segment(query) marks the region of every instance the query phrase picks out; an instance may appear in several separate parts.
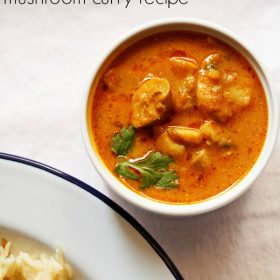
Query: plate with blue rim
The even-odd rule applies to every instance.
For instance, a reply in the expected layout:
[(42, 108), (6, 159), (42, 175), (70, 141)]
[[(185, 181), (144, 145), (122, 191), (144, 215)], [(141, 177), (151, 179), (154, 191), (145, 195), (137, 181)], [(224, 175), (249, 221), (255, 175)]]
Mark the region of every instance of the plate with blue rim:
[(180, 272), (167, 254), (151, 235), (128, 213), (114, 202), (94, 188), (72, 176), (44, 164), (28, 159), (8, 154), (0, 153), (0, 227), (29, 237), (53, 249), (59, 246), (63, 249), (67, 260), (86, 280), (130, 279), (137, 280), (155, 280), (184, 279)]

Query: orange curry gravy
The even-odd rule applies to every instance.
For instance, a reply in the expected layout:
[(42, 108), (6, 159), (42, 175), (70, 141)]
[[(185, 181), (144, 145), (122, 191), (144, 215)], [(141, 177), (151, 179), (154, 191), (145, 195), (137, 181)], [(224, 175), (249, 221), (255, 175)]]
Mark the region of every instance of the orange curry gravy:
[[(256, 161), (262, 149), (266, 137), (268, 118), (267, 104), (264, 90), (256, 73), (246, 59), (230, 46), (212, 37), (201, 34), (182, 32), (171, 32), (154, 35), (137, 42), (118, 55), (103, 73), (94, 92), (89, 111), (89, 124), (94, 145), (105, 164), (114, 175), (129, 188), (146, 197), (160, 201), (172, 203), (191, 203), (207, 199), (220, 193), (232, 186), (250, 170)], [(155, 77), (164, 78), (169, 82), (171, 93), (166, 102), (168, 109), (160, 119), (137, 128), (135, 141), (126, 159), (133, 159), (142, 157), (149, 151), (160, 151), (164, 154), (168, 154), (173, 158), (173, 162), (168, 168), (176, 170), (179, 180), (178, 187), (173, 189), (160, 189), (152, 186), (140, 191), (138, 181), (123, 178), (114, 172), (117, 162), (117, 156), (111, 152), (111, 143), (113, 135), (123, 127), (128, 127), (131, 123), (132, 98), (136, 91), (145, 83)], [(183, 127), (199, 130), (204, 123), (210, 124), (218, 136), (213, 136), (212, 132), (202, 134), (202, 138), (189, 143), (177, 137), (171, 139), (172, 143), (183, 146), (183, 154), (171, 151), (157, 139), (170, 127)], [(198, 162), (195, 154), (202, 150), (207, 154), (206, 161)]]

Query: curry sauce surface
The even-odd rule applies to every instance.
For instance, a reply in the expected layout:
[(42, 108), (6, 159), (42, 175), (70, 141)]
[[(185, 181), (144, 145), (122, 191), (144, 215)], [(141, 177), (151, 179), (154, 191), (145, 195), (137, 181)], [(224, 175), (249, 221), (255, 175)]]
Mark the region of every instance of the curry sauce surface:
[[(178, 32), (172, 32), (155, 35), (137, 42), (116, 57), (103, 73), (94, 92), (92, 92), (93, 100), (90, 108), (89, 119), (90, 128), (97, 151), (107, 167), (115, 176), (129, 188), (142, 195), (155, 200), (173, 203), (189, 203), (196, 202), (210, 198), (228, 189), (241, 179), (252, 167), (256, 161), (262, 149), (266, 137), (268, 118), (268, 112), (265, 94), (260, 81), (252, 67), (245, 58), (231, 47), (220, 41), (206, 35), (201, 34)], [(169, 66), (169, 59), (173, 56), (186, 56), (195, 59), (200, 65), (205, 57), (214, 53), (220, 53), (224, 60), (224, 71), (233, 71), (250, 82), (253, 89), (249, 106), (235, 113), (228, 120), (218, 123), (221, 130), (225, 131), (234, 145), (229, 149), (222, 149), (214, 145), (210, 146), (205, 142), (201, 144), (199, 148), (206, 148), (212, 163), (211, 167), (206, 170), (195, 170), (191, 165), (191, 156), (198, 148), (193, 145), (187, 146), (185, 155), (174, 160), (170, 167), (176, 170), (179, 180), (178, 188), (165, 190), (154, 187), (150, 187), (143, 190), (139, 190), (139, 182), (123, 178), (114, 173), (118, 158), (111, 151), (112, 136), (122, 128), (130, 125), (132, 96), (144, 79), (150, 75), (167, 79), (172, 89), (180, 84), (182, 77)], [(161, 123), (157, 123), (157, 127), (176, 126), (187, 126), (194, 127), (206, 120), (210, 120), (213, 118), (196, 107), (192, 110), (184, 112), (170, 111), (169, 115)], [(137, 129), (136, 137), (133, 147), (127, 158), (136, 158), (141, 157), (152, 150), (157, 150), (155, 143), (157, 136), (153, 125)]]

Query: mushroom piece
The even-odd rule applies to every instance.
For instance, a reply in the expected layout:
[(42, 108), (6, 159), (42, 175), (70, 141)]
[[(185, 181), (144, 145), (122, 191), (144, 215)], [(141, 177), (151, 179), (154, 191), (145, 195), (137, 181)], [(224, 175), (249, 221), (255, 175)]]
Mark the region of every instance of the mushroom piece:
[(218, 133), (218, 129), (214, 127), (213, 122), (211, 121), (207, 121), (202, 125), (201, 125), (200, 129), (203, 135), (206, 139), (211, 141), (212, 142), (217, 142), (219, 139)]
[(194, 76), (194, 72), (198, 69), (198, 63), (193, 58), (187, 57), (175, 56), (170, 58), (170, 63), (175, 74), (180, 76), (180, 82), (172, 86), (172, 103), (175, 111), (183, 111), (191, 109), (195, 106), (195, 100), (196, 80)]
[(183, 111), (188, 110), (194, 108), (195, 104), (195, 99), (196, 81), (195, 77), (191, 75), (191, 76), (186, 77), (177, 87), (173, 87), (172, 94), (172, 104), (175, 111)]
[(218, 64), (222, 61), (221, 56), (220, 54), (216, 53), (215, 54), (211, 54), (206, 57), (202, 62), (202, 68), (207, 70), (211, 70), (211, 68), (217, 69)]
[(226, 84), (230, 84), (234, 82), (238, 79), (239, 76), (237, 72), (226, 72), (225, 74), (224, 72), (223, 78), (223, 82)]
[[(202, 65), (202, 69), (198, 72), (197, 87), (197, 93), (196, 91), (198, 107), (202, 109), (207, 112), (215, 112), (220, 110), (223, 99), (222, 88), (217, 79), (216, 78), (217, 74), (212, 71), (218, 71), (217, 68), (218, 63), (220, 63), (221, 59), (219, 54), (213, 54), (208, 56), (203, 60)], [(215, 76), (215, 80), (210, 76)]]
[(156, 142), (156, 148), (163, 153), (166, 154), (173, 156), (179, 156), (183, 155), (186, 151), (184, 146), (173, 141), (169, 136), (165, 130), (157, 139)]
[(202, 132), (198, 129), (186, 127), (176, 126), (171, 126), (167, 128), (167, 132), (171, 139), (177, 142), (180, 142), (186, 144), (199, 144), (202, 142), (203, 138)]
[(225, 73), (221, 74), (219, 68), (223, 58), (218, 54), (212, 54), (205, 58), (202, 63), (202, 68), (199, 72), (197, 80), (197, 101), (198, 107), (207, 113), (211, 114), (220, 121), (225, 121), (239, 110), (249, 105), (251, 98), (251, 88), (246, 81), (246, 79), (239, 79), (237, 72)]
[(249, 88), (245, 88), (231, 87), (224, 91), (224, 96), (227, 100), (235, 105), (236, 105), (237, 108), (242, 108), (248, 106), (250, 102), (251, 98), (251, 89)]
[(202, 63), (202, 68), (207, 71), (206, 73), (207, 77), (211, 80), (218, 81), (221, 77), (221, 73), (219, 69), (218, 70), (219, 65), (221, 62), (221, 58), (220, 54), (211, 54), (204, 59)]
[(214, 121), (206, 121), (202, 126), (201, 124), (200, 130), (205, 138), (207, 139), (207, 143), (210, 144), (215, 143), (224, 148), (228, 148), (232, 146), (232, 141), (223, 135), (219, 127), (215, 126), (216, 125), (212, 122)]
[(206, 76), (205, 70), (200, 70), (200, 73), (198, 77), (197, 90), (196, 94), (197, 96), (197, 104), (200, 109), (207, 113), (214, 115), (218, 120), (223, 121), (227, 120), (228, 118), (232, 116), (232, 108), (226, 104), (223, 94), (223, 90), (221, 85), (215, 84)]
[(233, 109), (227, 101), (224, 96), (223, 91), (223, 82), (221, 73), (219, 69), (222, 59), (220, 54), (213, 54), (208, 56), (203, 60), (202, 65), (202, 69), (199, 71), (197, 81), (197, 90), (196, 94), (198, 107), (207, 113), (214, 115), (219, 121), (224, 121), (231, 117), (233, 113)]
[(203, 149), (196, 152), (192, 155), (191, 163), (194, 168), (200, 171), (201, 171), (207, 168), (211, 165), (211, 161), (209, 156), (206, 150), (204, 149)]
[(161, 119), (166, 113), (169, 107), (170, 101), (170, 86), (167, 80), (162, 78), (154, 77), (141, 84), (137, 91), (134, 94), (132, 98), (131, 109), (132, 109), (131, 120), (132, 125), (136, 128), (142, 127), (150, 124), (156, 121)]
[(198, 63), (193, 59), (188, 57), (184, 57), (174, 56), (169, 59), (170, 62), (172, 67), (177, 68), (183, 70), (184, 70), (187, 72), (192, 72), (198, 69)]

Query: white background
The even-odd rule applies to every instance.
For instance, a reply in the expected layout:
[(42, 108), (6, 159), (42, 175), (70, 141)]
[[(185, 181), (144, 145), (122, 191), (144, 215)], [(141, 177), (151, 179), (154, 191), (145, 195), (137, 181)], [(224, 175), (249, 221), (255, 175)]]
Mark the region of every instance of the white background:
[(133, 207), (117, 197), (107, 188), (92, 166), (84, 149), (80, 132), (80, 119), (81, 99), (89, 83), (95, 62), (113, 40), (137, 25), (156, 19), (178, 16), (205, 19), (221, 25), (235, 33), (260, 57), (271, 73), (276, 90), (280, 91), (280, 0), (238, 0), (190, 0), (188, 5), (170, 8), (155, 6), (139, 6), (135, 2), (126, 9), (121, 5), (93, 6), (89, 0), (86, 6), (65, 5), (51, 6), (5, 6), (1, 0), (0, 5), (0, 151), (27, 157), (50, 165), (68, 173), (86, 182), (115, 200), (137, 218), (159, 242), (174, 261), (185, 277), (192, 280), (263, 279), (273, 280), (280, 279), (280, 147), (279, 142), (269, 165), (250, 191), (232, 204), (214, 212), (196, 217), (175, 219), (156, 216)]

